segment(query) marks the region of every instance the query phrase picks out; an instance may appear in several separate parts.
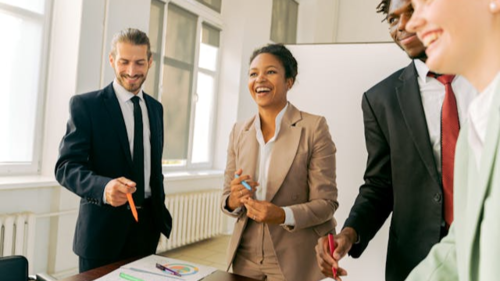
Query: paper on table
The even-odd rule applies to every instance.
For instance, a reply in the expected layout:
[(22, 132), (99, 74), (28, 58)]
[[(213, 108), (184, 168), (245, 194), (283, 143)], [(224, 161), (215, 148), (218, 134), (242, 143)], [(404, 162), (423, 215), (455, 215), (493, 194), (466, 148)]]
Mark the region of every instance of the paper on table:
[(100, 278), (95, 280), (96, 281), (125, 281), (126, 279), (121, 278), (119, 274), (124, 273), (137, 279), (143, 280), (146, 281), (180, 281), (184, 279), (174, 278), (166, 275), (164, 276), (155, 275), (150, 273), (140, 272), (129, 269), (124, 268), (120, 268)]
[[(144, 281), (168, 280), (185, 281), (197, 281), (209, 275), (218, 269), (207, 266), (200, 265), (185, 261), (155, 255), (151, 255), (144, 258), (122, 266), (122, 268), (151, 275), (149, 278)], [(169, 273), (164, 272), (156, 268), (156, 262), (180, 273), (182, 277), (177, 277)], [(159, 279), (152, 279), (156, 277), (161, 278)], [(162, 279), (166, 277), (171, 279)]]

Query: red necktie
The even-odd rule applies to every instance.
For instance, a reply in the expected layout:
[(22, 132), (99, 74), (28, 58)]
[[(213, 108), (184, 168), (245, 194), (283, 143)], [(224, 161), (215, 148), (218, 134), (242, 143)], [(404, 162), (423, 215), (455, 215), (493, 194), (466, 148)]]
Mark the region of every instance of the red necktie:
[(441, 116), (441, 143), (442, 179), (444, 198), (444, 216), (447, 228), (449, 227), (453, 220), (453, 181), (454, 161), (455, 149), (460, 127), (456, 99), (451, 84), (455, 76), (453, 75), (442, 75), (438, 76), (430, 73), (430, 76), (434, 77), (440, 82), (445, 85), (445, 96), (442, 107)]

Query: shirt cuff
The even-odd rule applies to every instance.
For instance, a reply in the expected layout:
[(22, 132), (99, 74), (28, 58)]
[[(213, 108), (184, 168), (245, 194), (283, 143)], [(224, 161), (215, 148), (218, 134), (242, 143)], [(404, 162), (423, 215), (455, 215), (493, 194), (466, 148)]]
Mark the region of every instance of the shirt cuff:
[(228, 212), (230, 212), (230, 214), (237, 215), (239, 215), (241, 212), (242, 211), (242, 207), (238, 207), (232, 211), (231, 212), (227, 207), (226, 205), (225, 208)]
[(283, 224), (281, 225), (290, 226), (295, 226), (296, 223), (293, 212), (290, 207), (282, 207), (285, 213), (285, 220)]
[(105, 190), (103, 192), (103, 204), (108, 204), (107, 199), (106, 201), (106, 197)]

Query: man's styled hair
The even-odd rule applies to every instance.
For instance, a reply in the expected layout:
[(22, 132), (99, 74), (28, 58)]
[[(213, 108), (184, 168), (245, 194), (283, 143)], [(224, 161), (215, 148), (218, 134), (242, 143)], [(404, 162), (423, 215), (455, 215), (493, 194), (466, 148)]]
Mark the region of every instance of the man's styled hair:
[(386, 20), (389, 9), (390, 4), (390, 0), (381, 0), (381, 1), (376, 8), (377, 13), (383, 13), (381, 14), (386, 15), (382, 21)]
[(147, 34), (138, 29), (132, 28), (128, 28), (123, 30), (116, 34), (114, 36), (111, 43), (111, 50), (110, 54), (114, 57), (116, 56), (117, 43), (129, 43), (133, 45), (147, 45), (147, 53), (148, 61), (151, 57), (151, 51), (150, 42)]

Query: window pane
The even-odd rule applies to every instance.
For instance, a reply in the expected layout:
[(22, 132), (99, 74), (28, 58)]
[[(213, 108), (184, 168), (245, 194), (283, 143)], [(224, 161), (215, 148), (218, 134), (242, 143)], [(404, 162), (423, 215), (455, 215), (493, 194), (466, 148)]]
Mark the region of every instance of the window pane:
[(8, 44), (0, 44), (0, 54), (9, 54), (3, 56), (0, 74), (3, 88), (0, 92), (0, 131), (3, 137), (0, 138), (0, 162), (30, 162), (33, 158), (33, 153), (35, 126), (36, 108), (40, 75), (40, 61), (42, 46), (42, 25), (38, 24), (5, 13), (0, 10), (0, 26), (8, 27), (3, 30), (3, 38), (9, 38)]
[(164, 107), (164, 126), (165, 138), (164, 159), (187, 159), (187, 155), (189, 140), (190, 114), (191, 110), (191, 98), (192, 70), (183, 69), (166, 64), (164, 67), (163, 82), (164, 87), (161, 100)]
[(149, 32), (148, 36), (150, 40), (153, 62), (153, 64), (149, 71), (147, 78), (144, 85), (144, 90), (149, 94), (155, 97), (159, 97), (159, 75), (161, 64), (161, 45), (163, 25), (164, 13), (164, 8), (165, 4), (161, 1), (153, 0), (151, 6), (150, 15)]
[(192, 163), (199, 163), (208, 162), (210, 159), (210, 148), (212, 136), (211, 135), (211, 128), (213, 128), (213, 119), (214, 89), (215, 80), (212, 76), (199, 72), (198, 74), (197, 97), (195, 117), (192, 157)]
[[(221, 4), (222, 0), (196, 0), (199, 2), (220, 13), (221, 11)], [(230, 0), (233, 1), (235, 0)]]
[(203, 23), (202, 26), (202, 43), (210, 45), (215, 47), (219, 47), (220, 43), (220, 30), (217, 29), (207, 24)]
[(160, 55), (155, 53), (152, 53), (153, 63), (147, 75), (147, 78), (144, 84), (143, 88), (146, 93), (156, 98), (160, 97), (159, 96), (159, 72), (161, 65)]
[(173, 59), (191, 64), (194, 64), (194, 55), (196, 34), (197, 16), (178, 7), (172, 4), (169, 4), (167, 19), (166, 49), (165, 52), (166, 56)]
[(173, 4), (169, 4), (168, 8), (167, 23), (167, 29), (165, 47), (165, 53), (163, 75), (163, 85), (161, 101), (165, 110), (165, 138), (164, 161), (168, 160), (169, 164), (173, 160), (186, 160), (188, 152), (190, 125), (191, 107), (192, 87), (194, 63), (196, 36), (197, 16)]
[(159, 53), (161, 48), (160, 44), (162, 36), (162, 31), (164, 16), (163, 18), (164, 10), (164, 3), (160, 1), (154, 0), (151, 4), (150, 14), (149, 31), (148, 38), (149, 36), (151, 47), (151, 51), (155, 53)]
[(220, 31), (210, 26), (203, 24), (202, 37), (202, 43), (200, 47), (199, 61), (198, 66), (207, 70), (216, 71), (217, 62), (218, 54), (218, 49), (220, 37)]
[(8, 4), (9, 5), (28, 10), (37, 13), (42, 14), (44, 13), (45, 5), (45, 0), (0, 0), (0, 3)]

